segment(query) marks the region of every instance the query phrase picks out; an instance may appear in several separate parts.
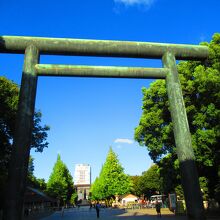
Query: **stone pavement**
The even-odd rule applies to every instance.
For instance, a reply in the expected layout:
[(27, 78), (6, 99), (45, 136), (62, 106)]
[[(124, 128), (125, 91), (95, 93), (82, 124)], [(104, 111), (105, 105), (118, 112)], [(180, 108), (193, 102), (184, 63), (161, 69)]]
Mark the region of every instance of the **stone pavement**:
[[(125, 219), (132, 220), (159, 220), (157, 219), (166, 220), (186, 220), (186, 216), (178, 217), (177, 217), (172, 214), (164, 214), (163, 216), (163, 209), (162, 212), (162, 218), (158, 218), (156, 215), (156, 211), (154, 210), (150, 210), (150, 215), (148, 211), (149, 210), (131, 210), (127, 211), (118, 209), (101, 209), (100, 214), (100, 220), (127, 220)], [(49, 216), (45, 218), (41, 218), (41, 220), (89, 220), (93, 220), (97, 219), (95, 209), (91, 209), (91, 210), (87, 207), (79, 207), (81, 208), (76, 208), (65, 210), (63, 218), (61, 215), (61, 212), (56, 212), (50, 216)]]

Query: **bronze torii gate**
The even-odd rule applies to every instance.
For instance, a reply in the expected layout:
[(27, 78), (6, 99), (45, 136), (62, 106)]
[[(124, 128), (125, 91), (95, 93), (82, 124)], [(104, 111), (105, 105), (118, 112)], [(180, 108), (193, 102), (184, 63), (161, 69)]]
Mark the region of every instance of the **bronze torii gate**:
[[(19, 102), (15, 132), (14, 137), (13, 150), (9, 173), (8, 187), (4, 213), (3, 215), (5, 220), (21, 220), (27, 171), (34, 112), (37, 83), (38, 76), (68, 76), (91, 77), (130, 78), (141, 78), (166, 79), (167, 90), (168, 94), (171, 115), (174, 127), (174, 134), (178, 157), (180, 165), (182, 183), (186, 202), (188, 219), (194, 219), (203, 220), (205, 219), (202, 199), (191, 141), (191, 135), (189, 129), (181, 88), (176, 65), (176, 59), (183, 60), (197, 60), (206, 59), (208, 55), (208, 48), (204, 46), (152, 43), (142, 42), (111, 41), (103, 40), (83, 40), (77, 39), (55, 38), (23, 37), (17, 36), (2, 36), (0, 39), (0, 53), (6, 53), (25, 54)], [(39, 58), (41, 54), (52, 55), (66, 55), (89, 56), (145, 58), (162, 59), (163, 64), (163, 68), (122, 67), (92, 66), (54, 65), (49, 65), (39, 64)]]

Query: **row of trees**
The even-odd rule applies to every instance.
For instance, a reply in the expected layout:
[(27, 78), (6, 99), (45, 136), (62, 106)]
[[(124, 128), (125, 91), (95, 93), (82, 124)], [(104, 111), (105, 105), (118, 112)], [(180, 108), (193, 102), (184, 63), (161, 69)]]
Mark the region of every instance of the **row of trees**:
[[(140, 197), (147, 199), (149, 199), (151, 195), (158, 194), (164, 194), (173, 193), (175, 192), (180, 199), (184, 199), (183, 188), (182, 190), (181, 184), (177, 184), (172, 188), (173, 184), (171, 178), (168, 183), (167, 180), (171, 177), (167, 176), (166, 182), (165, 180), (164, 182), (164, 178), (161, 174), (161, 169), (157, 164), (153, 164), (148, 170), (142, 173), (142, 175), (138, 176), (131, 176), (131, 179), (133, 183), (133, 186), (131, 190), (132, 193)], [(199, 180), (200, 184), (203, 194), (203, 199), (206, 200), (208, 199), (208, 188), (206, 180), (204, 177), (200, 177)], [(169, 191), (164, 192), (164, 185), (168, 184), (170, 185), (166, 187), (169, 188)]]
[[(14, 133), (17, 108), (18, 104), (19, 86), (12, 81), (7, 79), (6, 77), (0, 77), (0, 197), (3, 198), (5, 190), (7, 180), (9, 163), (12, 151), (12, 147)], [(34, 171), (34, 159), (30, 155), (29, 162), (27, 184), (28, 185), (46, 192), (48, 194), (54, 198), (58, 199), (62, 205), (70, 201), (74, 202), (76, 198), (74, 191), (72, 178), (66, 166), (62, 161), (59, 154), (57, 160), (55, 164), (48, 183), (46, 183), (44, 179), (36, 178), (33, 173)], [(34, 117), (34, 124), (33, 128), (32, 137), (31, 148), (34, 148), (36, 152), (43, 152), (44, 148), (49, 146), (47, 145), (49, 144), (46, 140), (48, 132), (50, 128), (46, 125), (42, 126), (41, 123), (41, 119), (42, 115), (40, 111), (36, 111)], [(0, 202), (0, 208), (4, 204), (2, 199)]]
[[(99, 176), (97, 177), (92, 185), (91, 192), (90, 200), (105, 200), (106, 204), (110, 205), (113, 200), (115, 200), (115, 196), (124, 195), (128, 193), (132, 193), (138, 196), (148, 198), (153, 194), (161, 193), (162, 189), (162, 179), (160, 175), (160, 169), (158, 165), (154, 164), (150, 167), (147, 171), (143, 172), (141, 176), (130, 176), (125, 174), (122, 166), (115, 152), (110, 147), (109, 151), (107, 155), (106, 160), (101, 169)], [(61, 159), (59, 154), (57, 160), (54, 166), (46, 187), (46, 191), (51, 197), (59, 199), (62, 205), (68, 203), (75, 204), (77, 201), (77, 194), (73, 187), (73, 181), (68, 169)]]
[[(8, 169), (12, 151), (13, 135), (14, 137), (16, 115), (18, 103), (18, 99), (19, 89), (18, 85), (4, 77), (0, 77), (0, 197), (3, 198), (5, 190), (8, 174)], [(42, 126), (41, 123), (41, 119), (42, 115), (40, 111), (36, 111), (34, 117), (34, 124), (33, 128), (32, 137), (31, 148), (33, 148), (38, 152), (43, 152), (43, 148), (48, 147), (48, 142), (46, 141), (47, 135), (47, 131), (49, 130), (49, 126), (46, 125)], [(44, 181), (33, 176), (33, 167), (30, 165), (29, 170), (28, 181), (29, 185), (35, 185), (45, 187)], [(3, 200), (0, 200), (0, 209), (3, 205)], [(33, 162), (33, 158), (30, 158), (30, 164)]]
[(125, 174), (122, 166), (121, 165), (117, 156), (110, 146), (109, 151), (107, 155), (106, 160), (101, 169), (99, 176), (97, 177), (92, 185), (91, 192), (91, 200), (105, 200), (108, 205), (114, 200), (117, 195), (119, 196), (124, 195), (128, 193), (132, 193), (140, 197), (148, 198), (149, 199), (152, 194), (156, 194), (161, 193), (162, 189), (162, 179), (160, 175), (160, 169), (157, 164), (153, 164), (148, 170), (144, 172), (139, 176), (130, 176)]
[(74, 185), (73, 179), (67, 167), (63, 161), (61, 160), (61, 156), (58, 154), (57, 158), (50, 176), (48, 182), (45, 182), (45, 180), (40, 178), (36, 178), (33, 173), (34, 169), (34, 162), (33, 164), (34, 159), (30, 156), (29, 163), (28, 172), (27, 185), (40, 190), (44, 192), (48, 195), (55, 199), (56, 199), (59, 204), (60, 205), (71, 204), (75, 204), (77, 199), (77, 195), (75, 190)]
[(58, 153), (57, 159), (55, 163), (52, 171), (49, 178), (48, 182), (45, 182), (45, 180), (40, 178), (36, 178), (33, 173), (34, 169), (34, 158), (30, 155), (29, 162), (27, 184), (27, 185), (40, 190), (44, 192), (48, 195), (57, 200), (57, 202), (60, 205), (72, 204), (76, 204), (77, 200), (77, 194), (74, 185), (73, 179), (67, 167), (63, 161), (62, 162), (61, 157)]
[[(178, 70), (181, 83), (190, 129), (192, 136), (192, 142), (199, 174), (200, 178), (200, 184), (206, 198), (214, 198), (220, 201), (220, 150), (219, 146), (220, 140), (220, 33), (215, 33), (210, 43), (201, 43), (209, 47), (209, 56), (207, 60), (199, 62), (195, 61), (180, 62), (178, 65)], [(177, 159), (173, 133), (173, 125), (171, 121), (165, 84), (165, 80), (157, 80), (151, 84), (148, 89), (143, 88), (143, 112), (139, 124), (135, 130), (135, 139), (141, 145), (147, 147), (150, 156), (154, 162), (158, 165), (158, 169), (161, 177), (161, 188), (164, 194), (175, 190), (181, 193), (179, 169), (179, 163)]]

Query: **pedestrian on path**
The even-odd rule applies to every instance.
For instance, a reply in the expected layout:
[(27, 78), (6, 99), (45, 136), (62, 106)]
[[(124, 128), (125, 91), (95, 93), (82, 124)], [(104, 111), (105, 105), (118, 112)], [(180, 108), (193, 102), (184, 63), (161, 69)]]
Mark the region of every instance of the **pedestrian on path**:
[(155, 209), (156, 207), (157, 217), (161, 217), (161, 204), (157, 201), (159, 200), (156, 200)]
[(62, 206), (61, 213), (61, 217), (65, 216), (64, 215), (64, 206)]
[(99, 202), (99, 200), (96, 204), (95, 209), (96, 207), (97, 218), (99, 218), (99, 214), (101, 206)]
[(91, 211), (93, 206), (92, 202), (90, 202), (90, 206), (89, 210)]

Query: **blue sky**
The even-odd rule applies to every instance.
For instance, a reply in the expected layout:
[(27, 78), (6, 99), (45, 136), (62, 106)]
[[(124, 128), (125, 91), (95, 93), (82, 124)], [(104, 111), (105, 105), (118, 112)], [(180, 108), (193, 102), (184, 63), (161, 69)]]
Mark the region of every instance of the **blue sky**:
[[(57, 153), (61, 153), (61, 157), (73, 175), (75, 163), (89, 163), (92, 168), (92, 180), (98, 175), (103, 164), (110, 146), (112, 146), (127, 174), (134, 175), (139, 175), (144, 171), (148, 169), (152, 162), (149, 157), (146, 148), (141, 147), (133, 140), (134, 128), (138, 125), (142, 110), (142, 87), (148, 87), (152, 80), (110, 79), (40, 77), (38, 81), (36, 108), (41, 110), (43, 114), (42, 122), (51, 126), (48, 139), (49, 147), (42, 154), (31, 152), (35, 160), (35, 175), (40, 178), (48, 179), (57, 157)], [(216, 0), (196, 0), (192, 1), (188, 0), (181, 1), (171, 0), (65, 0), (61, 1), (41, 0), (0, 0), (0, 6), (1, 10), (0, 17), (1, 24), (0, 35), (10, 35), (77, 38), (84, 39), (99, 39), (156, 42), (173, 43), (196, 44), (202, 41), (209, 41), (214, 33), (220, 31), (219, 20), (220, 1)], [(103, 65), (161, 67), (161, 61), (139, 59), (80, 57), (48, 56), (41, 56), (41, 63), (68, 64)], [(23, 55), (0, 54), (0, 74), (20, 84), (23, 61)]]

